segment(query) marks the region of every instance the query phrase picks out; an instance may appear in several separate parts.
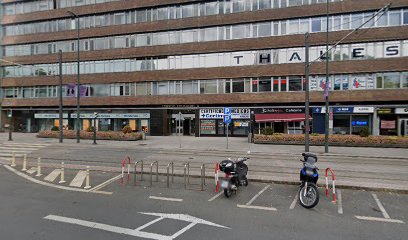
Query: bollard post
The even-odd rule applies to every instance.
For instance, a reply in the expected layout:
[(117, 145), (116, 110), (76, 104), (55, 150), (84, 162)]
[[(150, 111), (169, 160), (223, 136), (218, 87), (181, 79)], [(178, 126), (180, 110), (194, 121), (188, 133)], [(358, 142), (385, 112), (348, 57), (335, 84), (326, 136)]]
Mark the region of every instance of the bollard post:
[(26, 169), (27, 165), (27, 154), (24, 154), (23, 159), (23, 165), (21, 171), (25, 172), (26, 170), (27, 172), (27, 167)]
[(167, 188), (171, 187), (170, 186), (169, 179), (169, 174), (170, 162), (167, 166)]
[(186, 190), (187, 188), (188, 183), (189, 185), (189, 174), (190, 176), (189, 169), (189, 163), (186, 163), (184, 166), (184, 184)]
[(64, 167), (64, 162), (62, 162), (61, 165), (61, 177), (59, 183), (61, 184), (67, 182), (65, 181), (64, 170), (65, 172)]
[(13, 150), (12, 154), (11, 165), (11, 167), (16, 167), (16, 165), (15, 152)]
[(128, 162), (127, 171), (128, 176), (126, 177), (128, 177), (127, 181), (129, 184), (130, 180), (130, 165), (131, 161), (129, 156), (128, 158)]
[(204, 191), (204, 176), (203, 172), (204, 168), (204, 163), (201, 167), (201, 191)]
[(121, 168), (121, 179), (120, 184), (122, 184), (123, 186), (124, 182), (124, 170), (125, 166), (124, 168), (125, 164), (125, 160), (122, 160), (121, 163), (122, 167)]
[(89, 171), (90, 167), (88, 165), (86, 168), (86, 187), (85, 185), (84, 189), (89, 189), (91, 188), (90, 184), (90, 180)]
[(37, 172), (36, 177), (38, 177), (42, 176), (41, 171), (41, 159), (42, 158), (38, 157), (37, 166)]

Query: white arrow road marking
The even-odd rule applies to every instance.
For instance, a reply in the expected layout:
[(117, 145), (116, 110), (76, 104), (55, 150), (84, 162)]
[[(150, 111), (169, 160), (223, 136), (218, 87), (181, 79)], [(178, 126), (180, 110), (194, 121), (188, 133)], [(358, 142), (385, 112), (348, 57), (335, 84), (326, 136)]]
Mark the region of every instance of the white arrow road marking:
[[(202, 224), (217, 227), (229, 229), (231, 228), (220, 225), (198, 218), (189, 215), (181, 214), (175, 214), (153, 213), (145, 213), (141, 212), (140, 214), (155, 216), (159, 217), (135, 229), (131, 229), (108, 225), (106, 224), (88, 221), (78, 219), (59, 216), (53, 215), (49, 215), (43, 218), (45, 219), (59, 222), (72, 224), (100, 230), (133, 236), (138, 237), (150, 239), (161, 240), (172, 240), (176, 238), (185, 232), (193, 227), (198, 224)], [(141, 231), (149, 226), (164, 219), (172, 219), (182, 221), (191, 222), (187, 226), (170, 236), (147, 232)]]

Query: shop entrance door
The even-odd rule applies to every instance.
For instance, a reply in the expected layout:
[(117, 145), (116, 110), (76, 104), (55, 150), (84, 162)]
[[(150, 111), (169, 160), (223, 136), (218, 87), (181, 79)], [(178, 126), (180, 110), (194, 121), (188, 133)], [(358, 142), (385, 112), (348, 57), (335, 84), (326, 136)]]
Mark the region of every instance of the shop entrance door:
[(284, 130), (285, 127), (284, 126), (285, 123), (283, 122), (274, 122), (273, 125), (274, 133), (285, 133)]
[(187, 136), (191, 135), (191, 120), (190, 118), (186, 118), (185, 120), (184, 118), (183, 125), (183, 135)]
[(400, 130), (402, 136), (408, 136), (408, 119), (401, 119), (401, 125), (400, 123), (401, 128), (401, 132)]

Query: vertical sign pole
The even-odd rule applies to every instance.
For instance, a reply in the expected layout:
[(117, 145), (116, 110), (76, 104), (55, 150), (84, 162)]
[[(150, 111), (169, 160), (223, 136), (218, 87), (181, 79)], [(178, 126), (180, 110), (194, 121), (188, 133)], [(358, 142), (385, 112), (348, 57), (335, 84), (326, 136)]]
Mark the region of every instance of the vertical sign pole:
[(179, 128), (178, 126), (179, 130), (178, 128), (179, 136), (179, 148), (181, 148), (181, 112), (179, 112), (178, 115), (178, 122)]
[(62, 87), (62, 50), (59, 50), (59, 143), (63, 143), (63, 104)]
[(305, 69), (305, 152), (309, 152), (309, 131), (310, 127), (309, 110), (309, 70), (310, 72), (309, 66), (310, 68), (309, 61), (309, 38), (310, 36), (308, 32), (307, 32), (305, 36), (305, 51), (306, 49), (305, 58), (306, 56), (305, 62), (306, 60)]
[(225, 123), (227, 124), (227, 131), (226, 135), (227, 141), (227, 148), (226, 146), (227, 150), (229, 146), (228, 147), (229, 139), (228, 140), (229, 132), (229, 122)]

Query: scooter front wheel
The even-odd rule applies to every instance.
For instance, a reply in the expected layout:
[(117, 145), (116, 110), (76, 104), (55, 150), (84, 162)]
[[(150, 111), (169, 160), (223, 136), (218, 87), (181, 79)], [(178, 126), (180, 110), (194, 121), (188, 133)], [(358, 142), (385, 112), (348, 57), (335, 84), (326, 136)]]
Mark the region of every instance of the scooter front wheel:
[(232, 189), (230, 188), (225, 188), (224, 191), (224, 195), (228, 198), (232, 196)]
[[(319, 194), (317, 186), (315, 184), (308, 182), (310, 183), (308, 183), (304, 185), (300, 188), (298, 196), (299, 196), (299, 201), (302, 206), (306, 208), (312, 208), (316, 206), (318, 204), (319, 200)], [(307, 186), (307, 190), (306, 188)]]

